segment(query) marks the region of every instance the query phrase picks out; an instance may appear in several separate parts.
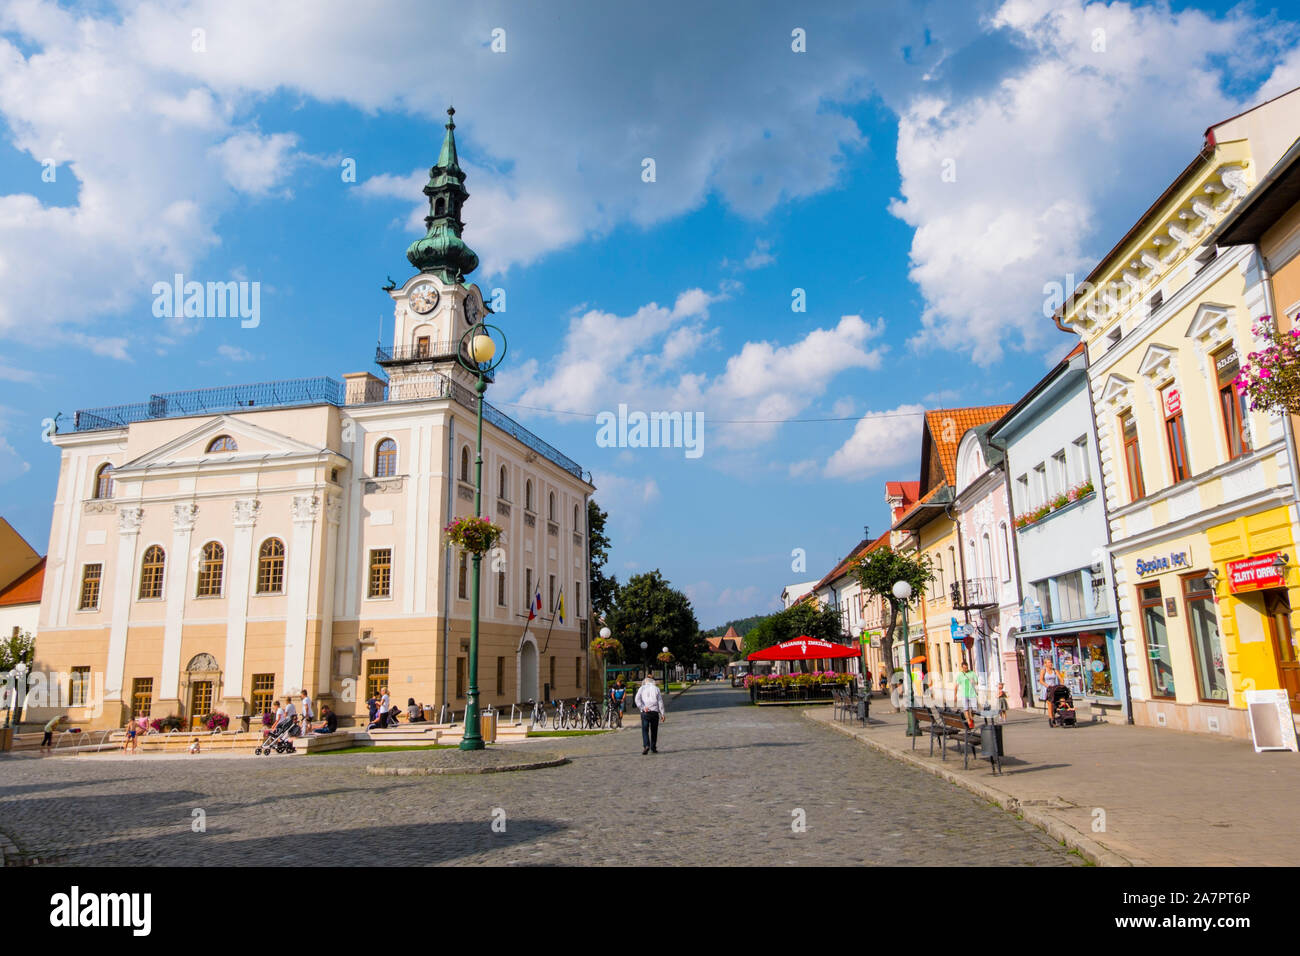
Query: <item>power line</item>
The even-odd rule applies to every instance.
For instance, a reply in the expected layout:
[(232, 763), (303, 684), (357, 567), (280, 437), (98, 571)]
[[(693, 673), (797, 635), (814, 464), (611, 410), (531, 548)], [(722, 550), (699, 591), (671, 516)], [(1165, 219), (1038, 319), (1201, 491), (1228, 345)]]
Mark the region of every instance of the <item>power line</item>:
[[(868, 418), (884, 419), (888, 418), (920, 417), (925, 412), (884, 412), (862, 415), (835, 417), (773, 419), (727, 419), (709, 418), (710, 422), (726, 424), (779, 424), (853, 422)], [(556, 415), (570, 415), (594, 420), (598, 413), (591, 413), (529, 405), (520, 403), (499, 401), (492, 404)]]

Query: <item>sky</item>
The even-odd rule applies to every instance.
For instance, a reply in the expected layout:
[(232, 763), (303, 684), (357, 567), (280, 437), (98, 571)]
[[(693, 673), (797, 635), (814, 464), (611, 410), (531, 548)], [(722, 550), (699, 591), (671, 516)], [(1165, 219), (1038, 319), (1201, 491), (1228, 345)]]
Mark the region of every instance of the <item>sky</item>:
[[(592, 472), (613, 544), (609, 571), (621, 578), (656, 568), (692, 598), (702, 627), (777, 608), (784, 584), (819, 578), (865, 534), (887, 530), (884, 481), (917, 479), (922, 409), (1015, 402), (1074, 344), (1050, 322), (1049, 288), (1078, 282), (1198, 151), (1207, 126), (1300, 84), (1300, 6), (1277, 5), (1085, 3), (1080, 0), (964, 0), (916, 3), (659, 3), (182, 2), (127, 4), (0, 0), (0, 512), (40, 551), (47, 547), (59, 454), (42, 437), (44, 419), (178, 389), (370, 371), (377, 338), (391, 345), (392, 303), (380, 286), (413, 273), (403, 254), (428, 210), (420, 189), (437, 157), (450, 104), (466, 179), (465, 238), (482, 262), (469, 278), (498, 300), (510, 351), (487, 398)], [(157, 317), (152, 288), (180, 273), (188, 280), (258, 282), (260, 321)], [(596, 417), (618, 409), (703, 415), (702, 449), (604, 447)]]

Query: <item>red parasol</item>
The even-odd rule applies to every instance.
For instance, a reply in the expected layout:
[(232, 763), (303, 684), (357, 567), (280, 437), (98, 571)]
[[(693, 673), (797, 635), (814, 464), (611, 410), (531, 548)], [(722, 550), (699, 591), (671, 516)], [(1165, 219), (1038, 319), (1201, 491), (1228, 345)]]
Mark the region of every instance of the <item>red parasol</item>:
[(747, 655), (749, 661), (784, 661), (841, 658), (857, 658), (860, 652), (856, 648), (806, 636), (802, 636)]

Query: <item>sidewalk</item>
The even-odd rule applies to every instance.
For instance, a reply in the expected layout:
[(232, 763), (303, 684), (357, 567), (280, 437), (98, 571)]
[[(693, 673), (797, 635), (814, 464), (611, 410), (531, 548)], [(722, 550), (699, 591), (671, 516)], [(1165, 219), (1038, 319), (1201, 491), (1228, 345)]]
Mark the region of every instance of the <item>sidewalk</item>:
[(945, 777), (1037, 825), (1098, 865), (1181, 866), (1300, 865), (1300, 827), (1295, 802), (1300, 790), (1300, 755), (1289, 752), (1255, 753), (1250, 742), (1115, 723), (1081, 723), (1073, 728), (1049, 728), (1042, 712), (1012, 711), (1004, 730), (1003, 775), (992, 775), (988, 761), (972, 759), (970, 770), (962, 771), (962, 754), (950, 745), (947, 761), (929, 755), (929, 736), (917, 737), (915, 751), (906, 733), (906, 714), (894, 714), (887, 698), (872, 698), (871, 723), (865, 728), (855, 721), (834, 721), (831, 706), (803, 710), (804, 717), (856, 738), (886, 754)]

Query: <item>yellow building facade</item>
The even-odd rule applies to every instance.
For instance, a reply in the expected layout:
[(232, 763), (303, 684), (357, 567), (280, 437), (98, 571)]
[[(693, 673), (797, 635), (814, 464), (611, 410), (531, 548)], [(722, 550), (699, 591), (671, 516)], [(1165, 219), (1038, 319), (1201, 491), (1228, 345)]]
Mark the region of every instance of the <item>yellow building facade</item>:
[(1293, 442), (1285, 419), (1251, 409), (1232, 383), (1253, 346), (1252, 325), (1269, 308), (1260, 258), (1248, 247), (1219, 248), (1208, 236), (1300, 133), (1300, 94), (1293, 92), (1210, 128), (1202, 151), (1056, 313), (1059, 326), (1080, 333), (1088, 351), (1089, 374), (1110, 527), (1109, 559), (1113, 566), (1135, 723), (1243, 737), (1250, 733), (1241, 692), (1275, 679), (1263, 646), (1270, 614), (1290, 615), (1285, 586), (1272, 595), (1238, 594), (1229, 578), (1247, 562), (1293, 548), (1296, 534)]

